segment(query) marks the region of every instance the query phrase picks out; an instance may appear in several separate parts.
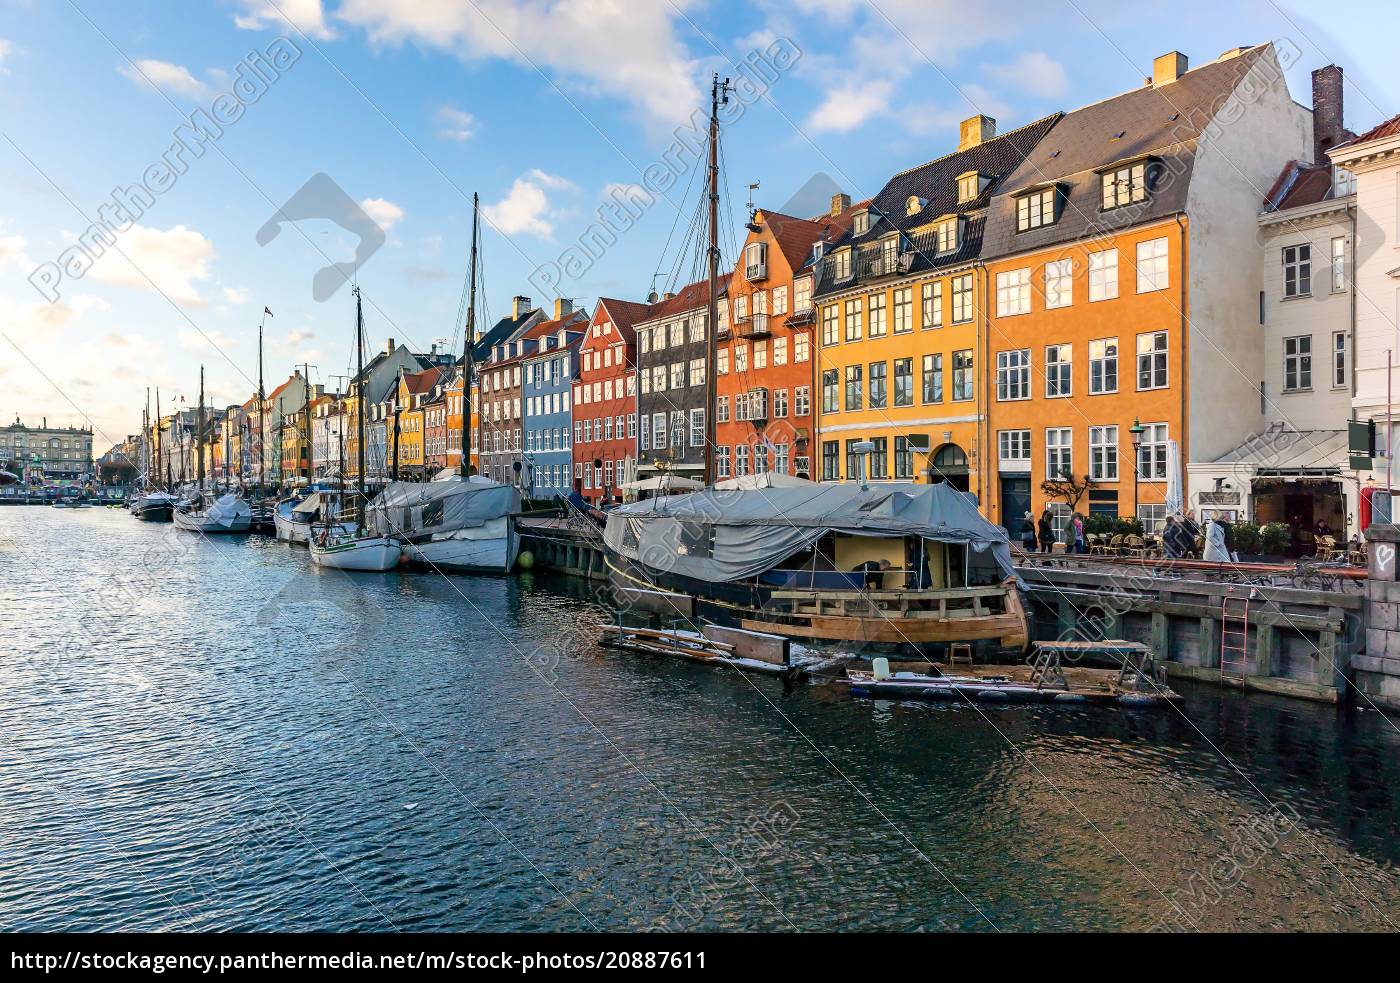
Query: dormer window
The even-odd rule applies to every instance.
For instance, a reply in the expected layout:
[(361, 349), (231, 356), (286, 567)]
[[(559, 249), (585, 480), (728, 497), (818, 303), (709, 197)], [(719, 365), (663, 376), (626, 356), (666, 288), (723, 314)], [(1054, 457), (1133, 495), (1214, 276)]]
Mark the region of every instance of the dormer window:
[(956, 251), (960, 246), (960, 235), (961, 219), (956, 215), (942, 220), (936, 225), (937, 245), (937, 252), (941, 254)]
[(832, 264), (834, 279), (843, 281), (851, 276), (851, 251), (848, 247), (837, 252), (832, 259)]
[(927, 203), (926, 199), (916, 196), (910, 196), (906, 201), (905, 210), (907, 216), (912, 216), (917, 214), (924, 208)]
[(977, 198), (990, 182), (990, 178), (977, 171), (969, 171), (957, 177), (958, 197), (959, 204), (964, 204)]
[(1054, 224), (1058, 219), (1059, 193), (1058, 186), (1053, 185), (1046, 188), (1037, 189), (1016, 198), (1017, 220), (1017, 232), (1024, 232)]
[(767, 245), (763, 242), (752, 242), (745, 247), (745, 262), (746, 278), (751, 281), (764, 279), (767, 275), (766, 252)]
[(869, 230), (870, 226), (870, 214), (868, 210), (855, 213), (853, 220), (852, 235), (859, 236), (866, 234)]
[(1114, 168), (1101, 174), (1102, 188), (1102, 209), (1107, 210), (1144, 201), (1148, 198), (1150, 173), (1147, 161), (1139, 162)]
[(825, 241), (819, 240), (813, 244), (812, 255), (812, 260), (813, 264), (819, 262), (822, 258), (824, 254), (826, 246)]

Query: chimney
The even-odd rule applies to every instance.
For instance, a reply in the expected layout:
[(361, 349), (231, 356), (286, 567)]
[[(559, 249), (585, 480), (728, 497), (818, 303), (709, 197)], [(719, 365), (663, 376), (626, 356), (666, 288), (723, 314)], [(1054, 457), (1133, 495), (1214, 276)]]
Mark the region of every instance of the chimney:
[(532, 309), (530, 297), (518, 295), (512, 298), (512, 319), (518, 319), (528, 312)]
[(980, 114), (963, 121), (960, 125), (960, 138), (958, 150), (963, 151), (976, 147), (993, 138), (996, 133), (996, 122), (993, 118)]
[(1313, 163), (1322, 164), (1328, 161), (1327, 152), (1343, 142), (1345, 135), (1343, 115), (1343, 71), (1339, 66), (1331, 65), (1312, 71), (1312, 101), (1314, 138)]
[(831, 217), (837, 217), (850, 206), (851, 202), (850, 195), (843, 193), (837, 193), (831, 197), (831, 207), (830, 211)]
[(1175, 82), (1187, 72), (1189, 65), (1187, 56), (1177, 51), (1173, 51), (1153, 59), (1153, 88), (1159, 88)]
[(573, 305), (569, 298), (556, 298), (554, 305), (554, 320), (559, 320), (567, 316), (573, 312)]
[(386, 342), (385, 353), (386, 355), (390, 355), (395, 351), (397, 346), (394, 337), (389, 337)]

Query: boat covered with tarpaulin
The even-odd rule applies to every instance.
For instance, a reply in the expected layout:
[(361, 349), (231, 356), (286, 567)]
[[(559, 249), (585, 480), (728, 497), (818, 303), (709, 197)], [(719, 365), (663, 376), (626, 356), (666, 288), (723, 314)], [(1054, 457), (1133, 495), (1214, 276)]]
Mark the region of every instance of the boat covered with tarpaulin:
[(428, 482), (392, 482), (368, 505), (366, 527), (374, 535), (393, 537), (402, 542), (408, 562), (445, 570), (508, 572), (514, 565), (518, 551), (518, 538), (512, 517), (520, 512), (521, 500), (517, 488), (479, 476), (466, 478), (453, 474)]

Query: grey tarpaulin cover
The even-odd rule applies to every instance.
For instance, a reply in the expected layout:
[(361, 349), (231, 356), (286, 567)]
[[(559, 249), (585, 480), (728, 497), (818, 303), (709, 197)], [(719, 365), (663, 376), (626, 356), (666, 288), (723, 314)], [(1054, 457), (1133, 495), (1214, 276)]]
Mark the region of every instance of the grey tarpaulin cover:
[(478, 527), (489, 521), (520, 512), (520, 498), (516, 488), (473, 475), (467, 482), (460, 479), (425, 482), (391, 482), (369, 506), (366, 519), (369, 530), (378, 535), (413, 535), (424, 532), (439, 533)]
[(967, 545), (979, 553), (989, 548), (998, 568), (1006, 577), (1014, 577), (1007, 532), (980, 515), (973, 498), (945, 484), (885, 483), (862, 489), (857, 483), (822, 483), (803, 486), (745, 490), (708, 489), (688, 495), (658, 497), (620, 507), (609, 512), (604, 539), (610, 549), (645, 566), (685, 576), (715, 582), (729, 582), (757, 576), (831, 532), (879, 537), (921, 536), (939, 542)]
[(320, 507), (321, 503), (321, 497), (319, 492), (310, 495), (305, 499), (293, 507), (292, 511), (294, 515), (309, 516), (314, 516)]

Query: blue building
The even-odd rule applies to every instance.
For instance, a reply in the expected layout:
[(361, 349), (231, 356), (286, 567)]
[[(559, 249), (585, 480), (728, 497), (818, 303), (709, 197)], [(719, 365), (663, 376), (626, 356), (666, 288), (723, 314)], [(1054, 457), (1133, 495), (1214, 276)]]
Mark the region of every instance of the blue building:
[(580, 345), (586, 336), (590, 319), (584, 311), (574, 311), (568, 300), (555, 300), (555, 318), (538, 324), (527, 332), (521, 396), (523, 419), (522, 453), (524, 470), (522, 481), (524, 495), (536, 498), (564, 497), (572, 487), (572, 383), (578, 377)]

